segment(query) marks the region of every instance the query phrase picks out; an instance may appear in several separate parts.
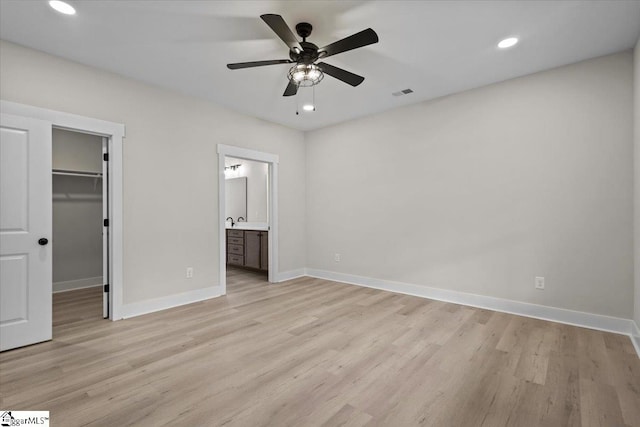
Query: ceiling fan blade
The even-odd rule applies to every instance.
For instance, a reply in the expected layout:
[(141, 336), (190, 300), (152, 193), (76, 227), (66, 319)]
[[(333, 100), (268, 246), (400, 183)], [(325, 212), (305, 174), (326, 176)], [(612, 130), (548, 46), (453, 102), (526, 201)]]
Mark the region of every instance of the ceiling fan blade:
[(370, 28), (362, 31), (328, 45), (318, 50), (320, 53), (320, 58), (325, 58), (329, 56), (344, 52), (365, 46), (376, 43), (379, 41), (378, 37), (375, 31)]
[(294, 62), (290, 60), (266, 60), (264, 61), (258, 61), (238, 63), (227, 64), (227, 67), (232, 70), (237, 69), (256, 67), (270, 65), (289, 63)]
[(283, 94), (283, 96), (291, 96), (296, 95), (298, 89), (298, 85), (294, 84), (293, 82), (289, 81), (289, 83), (285, 90), (285, 91)]
[(264, 14), (260, 16), (266, 24), (281, 38), (290, 49), (298, 52), (302, 52), (302, 48), (299, 42), (289, 27), (281, 16), (276, 14)]
[(317, 64), (317, 66), (321, 68), (323, 72), (354, 87), (357, 86), (363, 82), (365, 78), (340, 68), (331, 65), (323, 62)]

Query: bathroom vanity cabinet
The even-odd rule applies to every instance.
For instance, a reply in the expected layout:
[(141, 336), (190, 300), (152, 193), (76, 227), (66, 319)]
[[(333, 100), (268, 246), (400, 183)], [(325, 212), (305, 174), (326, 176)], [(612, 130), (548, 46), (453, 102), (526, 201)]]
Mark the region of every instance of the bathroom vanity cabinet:
[(266, 271), (268, 270), (268, 231), (254, 230), (226, 229), (227, 253), (227, 264), (237, 266)]

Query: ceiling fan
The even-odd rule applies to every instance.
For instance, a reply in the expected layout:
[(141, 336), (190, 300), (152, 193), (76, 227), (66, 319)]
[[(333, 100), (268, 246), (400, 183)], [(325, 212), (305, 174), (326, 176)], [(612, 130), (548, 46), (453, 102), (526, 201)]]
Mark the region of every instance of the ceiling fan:
[(296, 94), (300, 86), (306, 87), (318, 84), (323, 78), (327, 74), (352, 86), (357, 86), (364, 81), (363, 77), (323, 62), (315, 63), (320, 59), (372, 44), (377, 43), (379, 39), (375, 31), (370, 28), (357, 33), (320, 48), (316, 45), (305, 40), (312, 33), (312, 25), (305, 22), (298, 23), (295, 28), (297, 33), (303, 40), (299, 42), (282, 17), (276, 14), (265, 14), (260, 17), (289, 48), (289, 59), (257, 61), (227, 64), (228, 68), (232, 70), (278, 64), (296, 64), (288, 72), (289, 82), (282, 96), (291, 96)]

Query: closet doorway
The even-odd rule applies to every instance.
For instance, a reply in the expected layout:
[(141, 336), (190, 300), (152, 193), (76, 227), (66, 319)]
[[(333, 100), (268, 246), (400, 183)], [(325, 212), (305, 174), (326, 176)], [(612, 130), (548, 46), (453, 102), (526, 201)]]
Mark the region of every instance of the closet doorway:
[[(103, 262), (108, 261), (105, 288), (109, 295), (108, 303), (109, 319), (116, 320), (122, 319), (123, 295), (123, 173), (122, 166), (125, 125), (84, 116), (16, 103), (0, 99), (0, 179), (0, 242), (0, 348), (0, 352), (41, 342), (51, 340), (53, 330), (52, 313), (53, 273), (52, 265), (53, 251), (50, 242), (53, 238), (52, 215), (53, 190), (52, 157), (52, 129), (61, 129), (105, 137), (108, 143), (108, 158), (103, 165), (103, 197), (109, 202), (103, 205), (103, 209), (108, 209), (108, 233), (102, 234), (109, 242), (103, 245)], [(102, 321), (104, 310), (97, 320)], [(102, 289), (95, 287), (99, 294)]]
[(106, 161), (108, 157), (108, 138), (64, 129), (52, 128), (52, 244), (53, 308), (54, 322), (59, 324), (84, 319), (109, 318), (108, 277), (109, 271), (108, 222), (108, 170)]

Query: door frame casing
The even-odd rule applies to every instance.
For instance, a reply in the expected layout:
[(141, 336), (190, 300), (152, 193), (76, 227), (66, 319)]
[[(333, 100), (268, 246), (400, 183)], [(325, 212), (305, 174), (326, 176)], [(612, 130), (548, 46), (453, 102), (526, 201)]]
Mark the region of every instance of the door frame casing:
[[(111, 292), (106, 290), (104, 284), (110, 282), (109, 237), (109, 224), (105, 224), (103, 220), (102, 232), (102, 252), (103, 274), (103, 318), (109, 318), (111, 311)], [(103, 219), (110, 217), (109, 204), (109, 162), (104, 160), (105, 156), (109, 157), (109, 144), (110, 138), (106, 137), (102, 137), (101, 155), (103, 156), (102, 167), (102, 211)]]
[(109, 268), (108, 275), (110, 282), (110, 320), (121, 320), (121, 309), (123, 302), (123, 164), (123, 141), (125, 137), (125, 125), (93, 118), (22, 104), (4, 100), (0, 100), (0, 110), (4, 113), (47, 121), (51, 123), (52, 128), (56, 128), (96, 135), (108, 138), (109, 161), (107, 163), (109, 178), (108, 204), (109, 208)]
[(218, 202), (219, 210), (218, 214), (219, 248), (219, 281), (223, 296), (226, 292), (226, 228), (225, 224), (226, 210), (225, 160), (226, 156), (260, 162), (268, 163), (268, 228), (268, 279), (269, 283), (275, 283), (278, 275), (278, 187), (278, 173), (279, 155), (228, 145), (217, 144), (218, 158)]

